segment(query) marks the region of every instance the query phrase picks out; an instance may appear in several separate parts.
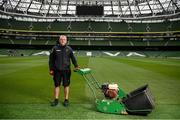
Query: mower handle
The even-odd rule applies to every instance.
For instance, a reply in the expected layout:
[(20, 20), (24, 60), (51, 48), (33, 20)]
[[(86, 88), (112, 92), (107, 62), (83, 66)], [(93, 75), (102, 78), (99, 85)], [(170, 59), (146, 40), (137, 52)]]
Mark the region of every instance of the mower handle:
[(79, 69), (75, 69), (74, 72), (76, 72), (80, 74), (81, 75), (83, 75), (91, 73), (92, 70), (89, 68), (83, 68)]

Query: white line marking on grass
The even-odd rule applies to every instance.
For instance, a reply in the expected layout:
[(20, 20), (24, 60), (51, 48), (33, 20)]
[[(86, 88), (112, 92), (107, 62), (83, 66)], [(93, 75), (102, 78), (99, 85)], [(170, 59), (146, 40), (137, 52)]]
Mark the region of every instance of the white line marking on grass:
[(125, 56), (131, 57), (129, 56), (136, 56), (145, 57), (145, 55), (137, 53), (138, 52), (131, 52)]

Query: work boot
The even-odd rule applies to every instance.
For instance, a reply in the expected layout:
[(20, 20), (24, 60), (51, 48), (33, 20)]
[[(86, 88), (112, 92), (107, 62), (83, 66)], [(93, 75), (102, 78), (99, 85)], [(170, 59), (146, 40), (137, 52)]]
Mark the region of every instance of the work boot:
[(51, 103), (51, 107), (52, 105), (53, 107), (57, 106), (59, 102), (58, 99), (56, 99)]
[(65, 99), (63, 104), (66, 108), (67, 107), (69, 106), (69, 102), (68, 99)]

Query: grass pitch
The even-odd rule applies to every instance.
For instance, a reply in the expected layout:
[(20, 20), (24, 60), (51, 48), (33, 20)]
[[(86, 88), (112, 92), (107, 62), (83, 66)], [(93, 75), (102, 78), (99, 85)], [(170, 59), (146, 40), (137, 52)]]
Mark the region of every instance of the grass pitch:
[[(32, 119), (39, 118), (58, 118), (67, 119), (65, 118), (74, 119), (134, 119), (132, 118), (141, 119), (180, 119), (180, 95), (179, 97), (180, 89), (180, 60), (171, 59), (149, 58), (132, 58), (110, 57), (95, 57), (91, 58), (85, 57), (78, 57), (78, 62), (81, 67), (89, 67), (93, 69), (93, 74), (101, 83), (106, 82), (114, 83), (118, 83), (121, 88), (127, 93), (145, 84), (149, 84), (151, 90), (156, 100), (156, 107), (154, 111), (147, 116), (123, 115), (104, 114), (104, 113), (97, 112), (95, 107), (93, 97), (87, 85), (80, 75), (78, 75), (75, 73), (72, 74), (70, 94), (70, 105), (67, 109), (61, 104), (56, 107), (51, 107), (50, 102), (53, 98), (53, 82), (52, 78), (49, 74), (48, 67), (48, 57), (1, 57), (0, 62), (0, 118), (28, 118)], [(61, 103), (63, 102), (64, 98), (62, 89), (60, 99)]]

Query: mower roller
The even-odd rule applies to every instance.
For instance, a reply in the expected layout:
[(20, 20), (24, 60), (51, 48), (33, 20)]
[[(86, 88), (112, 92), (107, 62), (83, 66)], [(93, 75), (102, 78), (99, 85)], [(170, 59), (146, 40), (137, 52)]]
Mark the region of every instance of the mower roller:
[[(74, 71), (76, 72), (81, 75), (82, 75), (90, 89), (95, 99), (95, 103), (97, 110), (104, 113), (119, 114), (129, 114), (148, 115), (154, 109), (155, 105), (154, 99), (152, 95), (148, 86), (148, 85), (143, 86), (127, 94), (120, 88), (119, 88), (118, 84), (108, 84), (110, 83), (100, 84), (100, 83), (92, 74), (92, 70), (89, 68), (83, 68), (85, 69), (81, 69)], [(103, 99), (97, 98), (97, 93), (96, 89), (97, 90), (105, 97)]]

